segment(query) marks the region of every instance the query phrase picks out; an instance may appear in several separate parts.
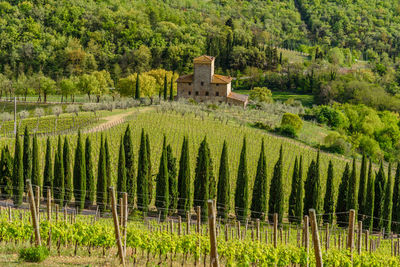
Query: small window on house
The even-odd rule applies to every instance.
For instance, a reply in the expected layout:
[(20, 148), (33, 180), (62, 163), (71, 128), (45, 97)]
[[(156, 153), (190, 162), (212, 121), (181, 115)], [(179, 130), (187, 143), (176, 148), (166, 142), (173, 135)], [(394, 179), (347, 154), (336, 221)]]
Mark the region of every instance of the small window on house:
[(201, 83), (201, 86), (205, 85), (204, 84), (203, 80)]
[(216, 86), (219, 86), (219, 84), (216, 84)]
[(195, 93), (197, 97), (199, 94), (199, 92), (197, 91)]
[(219, 92), (216, 92), (216, 96), (219, 96)]
[(191, 91), (188, 91), (188, 95), (191, 95)]
[(209, 92), (208, 91), (204, 94), (207, 96), (209, 96)]
[(191, 84), (192, 83), (189, 83), (189, 87)]

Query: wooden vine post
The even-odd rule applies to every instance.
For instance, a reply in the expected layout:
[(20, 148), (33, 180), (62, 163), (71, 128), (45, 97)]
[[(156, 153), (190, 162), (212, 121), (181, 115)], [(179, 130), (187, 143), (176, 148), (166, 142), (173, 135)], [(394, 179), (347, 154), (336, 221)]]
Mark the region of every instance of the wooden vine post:
[(322, 267), (323, 265), (322, 257), (322, 253), (320, 244), (318, 228), (318, 223), (316, 217), (316, 213), (314, 209), (310, 209), (309, 212), (311, 226), (313, 243), (314, 248), (314, 252), (316, 261), (316, 266), (318, 267)]
[(358, 254), (361, 255), (362, 243), (362, 221), (359, 221), (358, 224), (358, 233), (357, 248)]
[(124, 250), (123, 250), (121, 238), (119, 225), (118, 218), (117, 210), (116, 205), (116, 199), (114, 189), (115, 188), (111, 187), (108, 189), (110, 190), (111, 198), (111, 202), (113, 218), (115, 231), (117, 245), (118, 247), (118, 253), (120, 258), (120, 262), (124, 267), (125, 265), (125, 263)]
[(350, 249), (350, 253), (352, 254), (354, 246), (354, 235), (355, 217), (355, 210), (353, 209), (350, 210), (349, 219), (348, 237), (347, 240), (347, 249)]
[(190, 233), (190, 212), (187, 212), (186, 216), (187, 214), (187, 221), (186, 219), (187, 223), (186, 234), (189, 235)]
[(39, 224), (40, 218), (40, 188), (39, 186), (35, 186), (35, 192), (36, 204), (37, 220)]
[(274, 248), (277, 248), (278, 232), (278, 214), (276, 213), (274, 213), (273, 218), (273, 242)]
[(34, 195), (31, 182), (32, 181), (28, 180), (26, 181), (28, 189), (28, 194), (30, 206), (31, 213), (32, 219), (32, 223), (34, 228), (35, 236), (35, 240), (36, 246), (41, 246), (41, 242), (39, 226), (37, 215), (36, 206)]
[(128, 193), (124, 192), (126, 193), (123, 193), (123, 203), (124, 207), (123, 212), (123, 229), (124, 251), (124, 256), (126, 256), (127, 244), (126, 246), (127, 240), (127, 230), (128, 212)]
[(220, 267), (219, 262), (217, 250), (216, 228), (216, 214), (213, 200), (208, 200), (207, 205), (208, 203), (208, 217), (209, 227), (210, 247), (210, 265), (213, 267)]

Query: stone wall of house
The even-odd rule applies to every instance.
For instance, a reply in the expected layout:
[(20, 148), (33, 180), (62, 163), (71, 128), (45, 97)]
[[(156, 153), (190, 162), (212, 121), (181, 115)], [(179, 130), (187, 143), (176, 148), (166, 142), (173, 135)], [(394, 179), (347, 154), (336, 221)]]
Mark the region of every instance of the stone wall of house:
[(194, 91), (208, 91), (210, 90), (210, 86), (213, 74), (214, 74), (214, 63), (210, 64), (195, 64), (194, 67), (194, 74), (193, 79)]

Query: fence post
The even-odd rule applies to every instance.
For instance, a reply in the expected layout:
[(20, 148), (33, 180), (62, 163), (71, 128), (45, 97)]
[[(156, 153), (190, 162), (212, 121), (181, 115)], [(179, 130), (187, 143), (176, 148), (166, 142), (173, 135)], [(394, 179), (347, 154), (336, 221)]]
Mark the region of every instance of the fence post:
[(112, 210), (114, 225), (115, 232), (117, 245), (118, 247), (118, 253), (120, 258), (120, 262), (124, 267), (125, 265), (125, 260), (124, 253), (121, 240), (119, 225), (118, 218), (117, 210), (116, 205), (116, 199), (114, 189), (115, 188), (111, 187), (108, 189), (110, 190), (111, 198), (111, 202)]
[(40, 221), (40, 188), (39, 186), (35, 186), (35, 194), (36, 202), (36, 206), (37, 220), (39, 224)]
[(187, 220), (186, 234), (189, 235), (190, 233), (190, 212), (187, 212), (186, 216), (187, 216), (186, 222)]
[(36, 209), (36, 205), (34, 196), (32, 188), (31, 182), (29, 179), (27, 180), (28, 194), (29, 200), (31, 213), (32, 219), (32, 223), (34, 228), (35, 234), (36, 246), (41, 246), (41, 242), (39, 226)]
[(358, 235), (357, 246), (357, 250), (359, 255), (361, 254), (362, 244), (362, 221), (359, 221), (358, 224)]
[(50, 188), (47, 188), (47, 218), (50, 223), (51, 220), (51, 192)]
[(277, 243), (278, 235), (277, 237), (278, 233), (277, 234), (278, 230), (278, 214), (276, 213), (274, 213), (273, 218), (273, 242), (274, 248), (277, 248)]
[(321, 250), (319, 237), (317, 220), (316, 217), (316, 213), (314, 209), (310, 209), (309, 212), (310, 219), (311, 223), (312, 235), (314, 248), (314, 252), (316, 261), (316, 266), (318, 267), (322, 267), (323, 265), (322, 256), (322, 252)]
[(128, 193), (124, 192), (123, 195), (123, 201), (124, 207), (123, 214), (124, 212), (123, 225), (123, 234), (124, 246), (123, 244), (124, 250), (124, 256), (126, 256), (126, 252), (127, 248), (126, 246), (127, 238), (127, 230), (128, 212)]
[(216, 218), (214, 205), (213, 200), (208, 200), (207, 204), (208, 206), (208, 217), (209, 227), (210, 247), (210, 265), (214, 267), (219, 267), (219, 262), (217, 250), (216, 229)]
[(350, 210), (349, 223), (348, 235), (347, 242), (347, 249), (350, 249), (350, 253), (352, 253), (354, 245), (354, 233), (355, 215), (355, 210), (353, 209)]

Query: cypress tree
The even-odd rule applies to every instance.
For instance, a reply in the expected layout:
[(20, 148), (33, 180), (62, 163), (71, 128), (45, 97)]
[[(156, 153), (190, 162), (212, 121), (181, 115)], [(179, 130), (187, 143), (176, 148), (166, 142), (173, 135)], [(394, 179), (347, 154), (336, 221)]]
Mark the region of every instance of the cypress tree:
[(230, 206), (230, 174), (229, 169), (228, 152), (227, 143), (224, 139), (223, 147), (221, 155), (218, 182), (217, 199), (216, 201), (218, 209), (218, 215), (226, 219), (228, 218)]
[(384, 207), (383, 215), (383, 219), (385, 231), (386, 233), (390, 233), (391, 229), (392, 219), (392, 213), (393, 201), (392, 203), (393, 197), (393, 181), (391, 173), (392, 166), (390, 161), (389, 163), (388, 170), (388, 176), (387, 181), (385, 186)]
[(270, 187), (269, 202), (269, 213), (274, 214), (274, 213), (278, 213), (278, 219), (279, 223), (282, 223), (284, 208), (284, 200), (283, 179), (283, 175), (282, 171), (283, 165), (283, 148), (281, 144), (281, 146), (279, 156), (279, 158), (274, 167), (273, 177), (272, 178)]
[(324, 218), (325, 223), (333, 224), (333, 215), (335, 211), (334, 189), (334, 180), (333, 182), (334, 176), (334, 170), (332, 161), (330, 159), (329, 163), (327, 176), (326, 191), (324, 201), (324, 213), (327, 215)]
[(247, 162), (246, 141), (246, 137), (244, 137), (243, 140), (242, 150), (241, 151), (237, 177), (235, 193), (235, 211), (237, 219), (243, 221), (247, 220), (248, 214), (248, 193), (249, 195), (248, 188), (248, 181)]
[[(262, 139), (260, 154), (258, 162), (256, 175), (254, 183), (251, 207), (251, 217), (255, 219), (260, 218), (258, 219), (263, 219), (267, 214), (267, 170), (265, 153), (264, 144), (264, 139)], [(297, 158), (296, 161), (297, 163)]]
[(296, 222), (300, 219), (295, 217), (295, 208), (297, 201), (300, 201), (297, 199), (298, 193), (297, 195), (297, 190), (299, 190), (299, 183), (300, 185), (299, 176), (299, 172), (298, 159), (296, 155), (293, 171), (292, 178), (291, 192), (289, 198), (289, 211), (288, 209), (289, 221), (292, 223)]
[(53, 195), (53, 165), (51, 152), (52, 150), (50, 138), (49, 137), (47, 138), (46, 147), (45, 164), (43, 178), (44, 178), (43, 191), (43, 196), (44, 194), (47, 198), (47, 189), (51, 189), (51, 195)]
[(40, 155), (39, 151), (39, 147), (37, 138), (36, 133), (33, 138), (32, 151), (32, 160), (33, 158), (32, 167), (32, 172), (31, 176), (32, 180), (32, 185), (41, 186), (40, 168), (39, 161), (39, 155)]
[(167, 99), (167, 76), (165, 73), (164, 82), (164, 89), (163, 93), (164, 101), (168, 100)]
[(65, 188), (64, 201), (64, 205), (68, 205), (72, 199), (73, 193), (73, 182), (72, 178), (73, 178), (72, 166), (71, 151), (67, 137), (66, 136), (64, 140), (63, 151), (63, 155), (64, 175), (64, 184)]
[(101, 136), (100, 147), (98, 165), (97, 186), (97, 193), (96, 204), (100, 206), (100, 210), (102, 213), (105, 209), (106, 211), (107, 203), (107, 190), (108, 190), (107, 186), (106, 163), (106, 154), (105, 149), (104, 138), (103, 133)]
[(85, 156), (82, 139), (80, 131), (78, 133), (77, 147), (76, 145), (74, 164), (73, 175), (73, 183), (75, 200), (75, 204), (81, 211), (84, 207), (86, 194), (86, 173), (85, 160)]
[(109, 195), (109, 191), (108, 188), (112, 186), (111, 167), (111, 157), (108, 143), (108, 139), (106, 135), (104, 143), (105, 156), (106, 172), (106, 184), (107, 202), (110, 206), (111, 204), (111, 197), (107, 196)]
[(135, 92), (135, 99), (140, 99), (140, 80), (139, 73), (137, 73), (136, 85)]
[(358, 189), (357, 182), (356, 165), (356, 161), (354, 157), (352, 166), (353, 164), (352, 170), (349, 181), (348, 201), (348, 205), (347, 210), (353, 209), (357, 210), (358, 208), (358, 196), (357, 187)]
[(86, 201), (86, 206), (88, 207), (94, 204), (95, 198), (95, 183), (93, 171), (93, 165), (92, 154), (91, 141), (88, 135), (85, 142), (85, 154), (86, 174), (86, 198), (85, 203)]
[(179, 195), (178, 204), (178, 211), (184, 212), (180, 215), (185, 215), (186, 212), (190, 212), (191, 204), (191, 188), (190, 165), (190, 161), (188, 139), (186, 136), (183, 141), (180, 159), (179, 165), (178, 184), (178, 197)]
[(337, 217), (337, 224), (340, 226), (346, 226), (348, 223), (348, 215), (343, 212), (348, 212), (347, 207), (348, 209), (348, 196), (349, 186), (350, 172), (349, 165), (347, 162), (342, 177), (341, 182), (339, 186), (338, 198), (336, 208), (336, 212), (338, 212)]
[(397, 233), (399, 233), (400, 229), (400, 224), (398, 223), (400, 220), (400, 162), (398, 162), (395, 177), (393, 192), (393, 202), (392, 221), (392, 230)]
[(208, 177), (209, 185), (209, 199), (215, 199), (216, 197), (216, 182), (215, 178), (214, 173), (213, 163), (210, 151), (208, 144), (207, 145), (207, 150), (206, 150), (208, 161), (209, 159), (209, 179)]
[(150, 145), (149, 136), (147, 132), (146, 134), (146, 153), (148, 165), (148, 173), (147, 171), (148, 176), (147, 180), (148, 188), (148, 202), (149, 204), (152, 202), (153, 196), (153, 191), (154, 183), (152, 173), (151, 154), (151, 149)]
[[(123, 138), (121, 138), (119, 150), (118, 165), (118, 170), (117, 187), (117, 191), (120, 192), (127, 192), (127, 181), (126, 170), (125, 165), (126, 167), (125, 156), (125, 152), (123, 142)], [(118, 197), (122, 197), (122, 193), (121, 195)]]
[(14, 161), (13, 168), (13, 191), (14, 205), (20, 206), (22, 204), (24, 188), (23, 167), (23, 156), (22, 149), (20, 141), (18, 127), (17, 129), (15, 143)]
[(1, 154), (0, 167), (0, 185), (2, 189), (1, 192), (5, 197), (7, 199), (11, 199), (11, 198), (13, 194), (13, 160), (9, 150), (8, 146), (5, 146), (2, 150)]
[(54, 198), (57, 203), (62, 206), (63, 206), (64, 200), (64, 190), (65, 192), (64, 183), (64, 173), (63, 158), (62, 143), (61, 136), (59, 136), (58, 141), (57, 150), (55, 154), (54, 167)]
[(374, 209), (375, 189), (375, 183), (372, 170), (372, 161), (370, 158), (369, 165), (368, 174), (367, 195), (365, 205), (365, 215), (367, 215), (366, 219), (365, 220), (365, 226), (363, 226), (367, 229), (372, 230), (373, 224)]
[(164, 134), (164, 138), (162, 152), (159, 169), (156, 182), (156, 199), (155, 204), (158, 210), (160, 211), (161, 215), (161, 219), (163, 222), (166, 218), (168, 214), (169, 202), (169, 191), (168, 170), (168, 166), (166, 146), (166, 138)]
[(384, 213), (383, 215), (384, 210), (385, 192), (386, 181), (385, 174), (383, 168), (383, 162), (381, 161), (379, 170), (377, 174), (376, 175), (374, 187), (375, 192), (374, 205), (374, 218), (373, 227), (375, 228), (382, 229), (383, 227), (383, 219)]
[(323, 205), (320, 174), (319, 170), (320, 160), (320, 154), (318, 150), (317, 158), (316, 161), (313, 160), (310, 165), (307, 173), (307, 177), (304, 185), (306, 194), (304, 198), (304, 215), (308, 214), (309, 209), (315, 209), (317, 214), (322, 213)]
[(138, 160), (138, 164), (137, 185), (137, 203), (138, 209), (144, 212), (147, 212), (149, 202), (148, 201), (149, 197), (148, 196), (148, 172), (149, 170), (148, 165), (148, 161), (146, 139), (144, 129), (142, 129), (140, 145)]
[(25, 128), (23, 142), (23, 169), (24, 183), (27, 179), (31, 179), (32, 167), (32, 151), (30, 145), (30, 137), (28, 127), (26, 126)]
[(130, 126), (128, 125), (124, 134), (123, 141), (124, 144), (126, 173), (126, 182), (128, 197), (130, 205), (134, 205), (135, 201), (136, 193), (136, 178), (135, 174), (134, 157), (134, 153), (131, 130), (130, 131)]
[(171, 76), (170, 89), (170, 101), (174, 100), (173, 99), (173, 75)]
[(367, 158), (364, 152), (362, 159), (360, 173), (360, 177), (358, 195), (358, 202), (359, 208), (358, 206), (359, 214), (365, 214), (365, 208), (366, 210), (365, 204), (367, 196), (366, 194), (367, 188)]
[(207, 202), (209, 198), (209, 169), (210, 171), (209, 164), (209, 155), (207, 151), (208, 145), (205, 137), (201, 143), (198, 152), (196, 163), (195, 175), (194, 184), (194, 207), (199, 206), (201, 207), (202, 220), (205, 221), (208, 216), (208, 211)]
[(300, 224), (302, 220), (301, 219), (303, 215), (303, 205), (304, 193), (303, 174), (303, 160), (302, 156), (300, 156), (298, 174), (299, 178), (298, 179), (299, 182), (297, 192), (296, 200), (295, 204), (294, 213), (296, 218), (299, 218), (298, 223), (299, 224)]
[(171, 215), (176, 211), (178, 203), (178, 183), (177, 176), (176, 159), (173, 155), (172, 149), (171, 145), (168, 145), (166, 149), (167, 155), (168, 174), (169, 192), (169, 206), (168, 210), (170, 215)]

